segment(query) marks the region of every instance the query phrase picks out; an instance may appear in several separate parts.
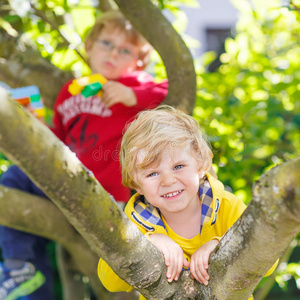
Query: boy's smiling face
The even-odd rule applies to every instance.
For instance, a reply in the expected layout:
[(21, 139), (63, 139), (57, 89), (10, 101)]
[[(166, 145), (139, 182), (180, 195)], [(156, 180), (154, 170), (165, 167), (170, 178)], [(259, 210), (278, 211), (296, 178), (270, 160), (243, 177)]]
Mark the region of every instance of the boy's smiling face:
[[(138, 185), (137, 192), (140, 194), (144, 195), (148, 202), (160, 209), (161, 213), (165, 216), (168, 214), (173, 213), (183, 212), (197, 206), (200, 200), (198, 195), (199, 183), (203, 173), (201, 170), (201, 163), (194, 158), (189, 145), (182, 148), (173, 149), (171, 154), (167, 149), (162, 156), (161, 162), (142, 169), (138, 168), (135, 173), (135, 180)], [(142, 150), (138, 158), (138, 163), (141, 163), (146, 154)]]
[(125, 33), (117, 29), (107, 28), (103, 28), (97, 39), (92, 43), (88, 43), (86, 46), (86, 51), (88, 56), (91, 69), (93, 73), (100, 73), (109, 80), (116, 80), (125, 74), (135, 71), (137, 68), (138, 57), (139, 51), (139, 47), (131, 43), (128, 39)]

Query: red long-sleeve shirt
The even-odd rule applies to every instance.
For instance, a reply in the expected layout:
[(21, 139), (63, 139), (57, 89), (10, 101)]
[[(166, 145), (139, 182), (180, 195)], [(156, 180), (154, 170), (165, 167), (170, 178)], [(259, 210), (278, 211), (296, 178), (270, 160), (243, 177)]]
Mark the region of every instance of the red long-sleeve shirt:
[(113, 195), (116, 201), (128, 202), (130, 195), (130, 190), (122, 185), (121, 180), (121, 169), (119, 161), (119, 150), (124, 126), (140, 111), (153, 108), (160, 104), (166, 96), (168, 86), (167, 81), (156, 83), (153, 82), (153, 77), (146, 73), (141, 71), (136, 71), (122, 77), (117, 81), (133, 89), (137, 98), (137, 105), (133, 107), (128, 107), (122, 104), (116, 104), (110, 107), (105, 106), (98, 96), (94, 96), (86, 98), (80, 94), (73, 96), (68, 92), (68, 87), (72, 81), (66, 83), (61, 90), (56, 100), (54, 109), (53, 126), (52, 130), (77, 156), (80, 160), (88, 169), (92, 171), (97, 179), (106, 191)]

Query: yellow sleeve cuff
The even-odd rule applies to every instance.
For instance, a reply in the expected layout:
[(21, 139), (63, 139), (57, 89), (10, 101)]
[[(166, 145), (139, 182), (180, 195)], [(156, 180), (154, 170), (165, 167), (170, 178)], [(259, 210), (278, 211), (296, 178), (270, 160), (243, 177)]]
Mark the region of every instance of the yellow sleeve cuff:
[(118, 292), (123, 291), (128, 292), (132, 290), (133, 288), (118, 276), (103, 259), (100, 258), (98, 265), (98, 276), (101, 281), (103, 285), (108, 291), (113, 292)]

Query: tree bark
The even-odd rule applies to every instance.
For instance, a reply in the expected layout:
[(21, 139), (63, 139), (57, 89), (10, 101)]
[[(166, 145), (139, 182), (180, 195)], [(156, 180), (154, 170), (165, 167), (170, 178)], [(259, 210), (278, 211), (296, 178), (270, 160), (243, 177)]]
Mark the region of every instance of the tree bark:
[(300, 230), (300, 157), (276, 167), (265, 173), (255, 185), (253, 189), (253, 198), (245, 212), (232, 228), (230, 228), (219, 244), (219, 248), (210, 259), (213, 263), (210, 268), (211, 276), (211, 289), (215, 291), (211, 294), (219, 299), (243, 299), (253, 291), (261, 279), (278, 257), (280, 257)]
[[(148, 241), (119, 209), (115, 203), (93, 176), (79, 161), (74, 154), (55, 137), (52, 132), (13, 101), (8, 100), (5, 90), (0, 91), (0, 150), (10, 159), (20, 166), (39, 187), (53, 200), (69, 221), (86, 240), (89, 246), (99, 257), (103, 257), (120, 276), (149, 299), (246, 299), (251, 294), (261, 278), (281, 254), (300, 229), (300, 195), (299, 180), (300, 158), (289, 162), (271, 170), (255, 186), (253, 200), (241, 218), (224, 236), (215, 252), (211, 257), (209, 271), (211, 277), (209, 286), (205, 287), (190, 278), (189, 272), (184, 272), (179, 281), (169, 284), (166, 279), (164, 261), (161, 253)], [(1, 209), (1, 220), (6, 219)], [(85, 262), (78, 260), (78, 267)], [(32, 162), (31, 157), (35, 158)]]
[(70, 72), (63, 71), (53, 65), (42, 57), (40, 53), (27, 41), (18, 37), (16, 38), (10, 36), (4, 30), (0, 30), (0, 58), (1, 56), (0, 65), (0, 80), (6, 83), (13, 88), (15, 88), (30, 85), (37, 85), (40, 90), (45, 106), (52, 108), (56, 98), (63, 84), (74, 77)]

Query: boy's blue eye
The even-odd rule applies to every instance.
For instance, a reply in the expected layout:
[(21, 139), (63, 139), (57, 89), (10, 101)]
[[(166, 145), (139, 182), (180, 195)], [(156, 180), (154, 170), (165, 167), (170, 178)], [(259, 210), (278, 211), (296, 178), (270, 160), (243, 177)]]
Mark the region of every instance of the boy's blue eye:
[(173, 168), (176, 170), (178, 170), (182, 168), (184, 166), (182, 165), (178, 165)]
[(120, 55), (132, 55), (131, 51), (125, 48), (119, 48), (119, 51)]
[(97, 40), (102, 46), (108, 49), (110, 49), (114, 46), (113, 45), (110, 41), (106, 40)]
[(146, 176), (149, 177), (153, 177), (157, 175), (157, 173), (156, 172), (152, 172), (154, 173), (150, 173), (150, 174)]

